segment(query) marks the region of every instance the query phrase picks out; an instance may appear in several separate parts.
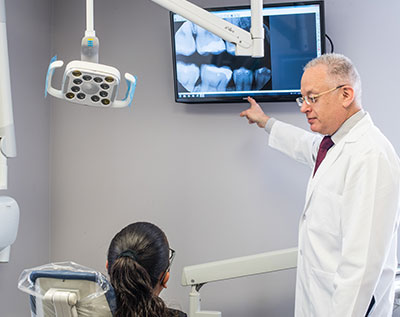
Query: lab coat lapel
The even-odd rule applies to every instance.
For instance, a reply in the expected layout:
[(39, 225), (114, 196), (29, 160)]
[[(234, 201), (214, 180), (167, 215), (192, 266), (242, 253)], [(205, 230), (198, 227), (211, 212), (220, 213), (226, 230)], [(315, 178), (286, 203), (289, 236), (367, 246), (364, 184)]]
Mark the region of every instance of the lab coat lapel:
[(358, 140), (367, 130), (369, 128), (373, 127), (373, 123), (368, 113), (367, 113), (364, 118), (360, 120), (352, 130), (337, 144), (330, 149), (327, 154), (325, 158), (322, 162), (313, 178), (312, 174), (311, 174), (307, 189), (305, 205), (304, 211), (307, 210), (313, 192), (316, 186), (326, 175), (330, 170), (333, 164), (338, 158), (342, 152), (344, 147), (346, 143), (354, 142)]

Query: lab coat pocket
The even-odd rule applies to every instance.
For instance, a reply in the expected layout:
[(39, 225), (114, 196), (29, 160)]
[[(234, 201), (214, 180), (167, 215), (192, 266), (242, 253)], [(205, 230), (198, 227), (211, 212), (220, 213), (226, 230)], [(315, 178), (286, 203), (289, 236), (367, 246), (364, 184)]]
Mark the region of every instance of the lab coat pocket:
[(312, 308), (313, 316), (317, 317), (326, 316), (330, 316), (330, 312), (332, 311), (332, 295), (334, 291), (333, 280), (334, 282), (334, 273), (326, 272), (312, 268), (312, 273), (310, 279), (310, 300)]

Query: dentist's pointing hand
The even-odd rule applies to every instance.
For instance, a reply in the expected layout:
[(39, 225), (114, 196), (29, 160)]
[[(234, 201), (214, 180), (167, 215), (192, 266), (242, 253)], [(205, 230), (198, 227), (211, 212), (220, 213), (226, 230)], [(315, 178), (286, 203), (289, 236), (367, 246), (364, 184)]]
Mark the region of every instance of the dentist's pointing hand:
[(240, 115), (242, 117), (246, 117), (248, 120), (250, 125), (251, 124), (255, 123), (261, 128), (265, 128), (266, 124), (270, 117), (264, 113), (260, 106), (257, 103), (252, 97), (248, 97), (247, 99), (250, 104), (250, 108), (246, 110), (241, 112)]

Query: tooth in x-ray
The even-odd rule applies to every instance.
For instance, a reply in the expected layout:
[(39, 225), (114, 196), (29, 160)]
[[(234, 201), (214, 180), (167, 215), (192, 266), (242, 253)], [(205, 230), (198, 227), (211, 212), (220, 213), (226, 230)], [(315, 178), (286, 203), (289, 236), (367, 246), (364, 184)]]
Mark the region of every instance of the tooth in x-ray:
[(201, 65), (201, 86), (200, 90), (204, 92), (215, 91), (226, 91), (226, 87), (232, 76), (232, 70), (228, 67), (225, 66), (221, 67), (217, 67), (213, 65)]
[(210, 32), (196, 25), (195, 24), (193, 29), (196, 35), (196, 46), (197, 52), (201, 55), (207, 55), (212, 54), (217, 55), (221, 53), (226, 50), (225, 43), (221, 38)]
[(256, 70), (254, 76), (255, 76), (256, 88), (258, 90), (262, 88), (271, 78), (271, 70), (266, 67), (263, 67)]
[(196, 45), (195, 40), (193, 34), (193, 28), (194, 26), (192, 22), (188, 21), (185, 21), (178, 30), (175, 35), (175, 43), (176, 53), (179, 54), (186, 56), (192, 55), (196, 50)]
[(240, 67), (240, 68), (233, 71), (233, 79), (235, 83), (237, 92), (238, 91), (246, 91), (251, 90), (251, 88), (253, 80), (253, 72), (250, 70), (243, 67)]
[(200, 75), (200, 71), (199, 67), (194, 64), (186, 64), (182, 62), (177, 62), (177, 79), (180, 84), (189, 92), (193, 92), (196, 82), (198, 79)]

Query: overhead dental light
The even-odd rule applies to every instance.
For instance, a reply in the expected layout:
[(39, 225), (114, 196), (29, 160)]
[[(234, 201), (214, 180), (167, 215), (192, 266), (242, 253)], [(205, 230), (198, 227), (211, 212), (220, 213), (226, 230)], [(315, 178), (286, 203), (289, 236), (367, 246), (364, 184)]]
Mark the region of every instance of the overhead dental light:
[[(6, 24), (5, 1), (0, 0), (0, 90), (0, 190), (6, 190), (8, 185), (7, 159), (16, 156), (16, 148), (14, 124), (13, 115), (9, 63)], [(13, 198), (6, 196), (0, 196), (0, 262), (8, 262), (10, 255), (10, 246), (15, 241), (17, 233), (19, 220), (19, 206)]]
[(94, 30), (94, 15), (93, 0), (86, 0), (86, 31), (81, 43), (81, 60), (70, 61), (65, 68), (61, 90), (54, 89), (51, 84), (54, 70), (63, 66), (63, 61), (56, 60), (55, 56), (51, 61), (47, 72), (46, 85), (46, 96), (47, 92), (55, 97), (79, 104), (98, 107), (103, 107), (122, 108), (128, 106), (132, 103), (136, 85), (136, 77), (128, 73), (124, 73), (127, 84), (127, 91), (124, 99), (120, 100), (116, 100), (121, 80), (120, 72), (114, 67), (98, 63), (99, 42)]
[[(46, 92), (58, 98), (80, 104), (98, 107), (122, 108), (131, 105), (136, 85), (136, 77), (128, 73), (124, 74), (128, 87), (124, 100), (116, 100), (121, 78), (120, 73), (116, 68), (98, 63), (99, 41), (95, 34), (93, 19), (93, 0), (86, 0), (87, 19), (86, 32), (81, 44), (81, 60), (70, 61), (65, 68), (61, 90), (53, 88), (51, 84), (54, 70), (63, 66), (63, 61), (59, 61), (54, 57), (50, 63), (47, 74), (46, 83)], [(249, 32), (238, 27), (185, 0), (151, 0), (169, 10), (177, 13), (205, 29), (234, 44), (236, 55), (244, 55), (258, 57), (264, 57), (264, 33), (262, 25), (262, 0), (251, 0), (251, 28)]]

